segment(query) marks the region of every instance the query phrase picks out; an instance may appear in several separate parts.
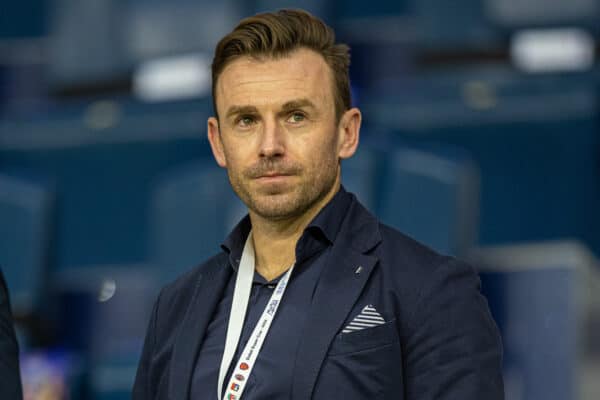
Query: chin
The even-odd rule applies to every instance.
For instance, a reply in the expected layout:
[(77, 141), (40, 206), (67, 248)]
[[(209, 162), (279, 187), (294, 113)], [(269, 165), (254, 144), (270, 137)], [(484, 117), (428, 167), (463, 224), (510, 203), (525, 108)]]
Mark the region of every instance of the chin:
[(305, 204), (298, 198), (294, 196), (274, 194), (276, 195), (264, 196), (260, 196), (263, 198), (256, 198), (251, 200), (248, 205), (248, 208), (261, 217), (269, 219), (280, 220), (297, 216), (302, 214), (310, 205)]
[(263, 218), (271, 220), (282, 220), (294, 218), (302, 215), (321, 201), (334, 186), (336, 177), (332, 177), (331, 180), (317, 179), (313, 179), (312, 184), (274, 185), (253, 187), (237, 184), (232, 186), (240, 198), (253, 213)]

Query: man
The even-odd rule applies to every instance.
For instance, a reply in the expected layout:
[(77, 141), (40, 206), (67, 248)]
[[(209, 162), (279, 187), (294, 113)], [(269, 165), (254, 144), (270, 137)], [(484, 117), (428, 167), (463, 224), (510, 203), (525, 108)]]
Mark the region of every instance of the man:
[(227, 170), (232, 188), (248, 207), (248, 214), (223, 242), (223, 251), (164, 288), (155, 305), (134, 387), (134, 399), (341, 399), (503, 399), (500, 337), (479, 290), (479, 280), (472, 269), (454, 258), (441, 256), (381, 223), (340, 186), (340, 160), (353, 156), (358, 146), (361, 111), (351, 107), (348, 77), (349, 56), (347, 46), (335, 44), (332, 30), (306, 12), (284, 10), (245, 19), (217, 45), (212, 67), (215, 117), (208, 119), (208, 137), (216, 162)]
[(0, 399), (5, 400), (17, 400), (22, 398), (22, 394), (18, 356), (19, 356), (18, 347), (13, 327), (7, 287), (1, 269), (0, 270)]

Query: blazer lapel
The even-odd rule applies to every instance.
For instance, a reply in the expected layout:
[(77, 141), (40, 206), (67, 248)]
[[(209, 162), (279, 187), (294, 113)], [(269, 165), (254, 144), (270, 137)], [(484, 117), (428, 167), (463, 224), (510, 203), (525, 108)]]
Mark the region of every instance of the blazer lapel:
[(188, 399), (193, 371), (197, 354), (214, 310), (222, 296), (222, 294), (232, 270), (225, 265), (218, 264), (201, 276), (198, 283), (192, 300), (189, 306), (175, 343), (171, 362), (169, 380), (169, 398), (181, 400)]
[(362, 292), (378, 261), (377, 258), (367, 253), (381, 242), (378, 220), (353, 198), (353, 200), (331, 250), (327, 264), (318, 282), (300, 344), (295, 366), (294, 380), (292, 384), (292, 400), (306, 400), (311, 398), (322, 365), (332, 340), (343, 327), (342, 325)]
[(302, 337), (295, 366), (295, 374), (292, 386), (292, 400), (303, 400), (310, 399), (322, 364), (324, 360), (331, 342), (337, 333), (342, 329), (342, 325), (351, 309), (361, 293), (377, 261), (375, 257), (359, 253), (352, 249), (333, 246), (328, 265), (319, 281), (313, 300)]

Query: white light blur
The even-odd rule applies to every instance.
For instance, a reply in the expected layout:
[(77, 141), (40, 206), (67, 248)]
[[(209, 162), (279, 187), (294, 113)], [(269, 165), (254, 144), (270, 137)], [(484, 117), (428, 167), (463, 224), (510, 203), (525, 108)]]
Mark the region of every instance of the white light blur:
[(517, 33), (513, 36), (511, 44), (511, 56), (514, 64), (519, 68), (527, 72), (553, 72), (584, 71), (593, 67), (595, 55), (595, 49), (593, 37), (586, 31), (574, 28), (562, 28), (560, 29), (526, 30)]
[(133, 90), (135, 95), (143, 101), (154, 102), (185, 99), (204, 96), (209, 93), (211, 83), (210, 70), (210, 61), (206, 56), (199, 54), (175, 56), (148, 61), (142, 64), (135, 72), (133, 82)]
[(98, 301), (101, 302), (106, 302), (108, 301), (115, 295), (116, 291), (116, 281), (112, 279), (106, 279), (102, 282), (98, 296)]

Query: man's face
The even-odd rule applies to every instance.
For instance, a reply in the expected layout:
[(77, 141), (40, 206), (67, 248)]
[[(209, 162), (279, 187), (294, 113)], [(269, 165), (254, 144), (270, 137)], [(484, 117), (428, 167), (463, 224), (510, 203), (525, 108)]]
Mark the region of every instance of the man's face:
[(360, 123), (360, 112), (356, 109), (348, 110), (337, 124), (335, 113), (332, 79), (330, 68), (319, 54), (307, 49), (299, 49), (288, 56), (278, 59), (257, 60), (249, 57), (237, 59), (225, 67), (217, 82), (216, 96), (219, 119), (210, 118), (208, 122), (208, 135), (215, 158), (220, 166), (227, 168), (229, 179), (234, 190), (251, 211), (264, 218), (274, 220), (293, 218), (303, 214), (337, 189), (339, 182), (339, 159), (349, 157), (354, 153), (358, 142), (358, 130)]

